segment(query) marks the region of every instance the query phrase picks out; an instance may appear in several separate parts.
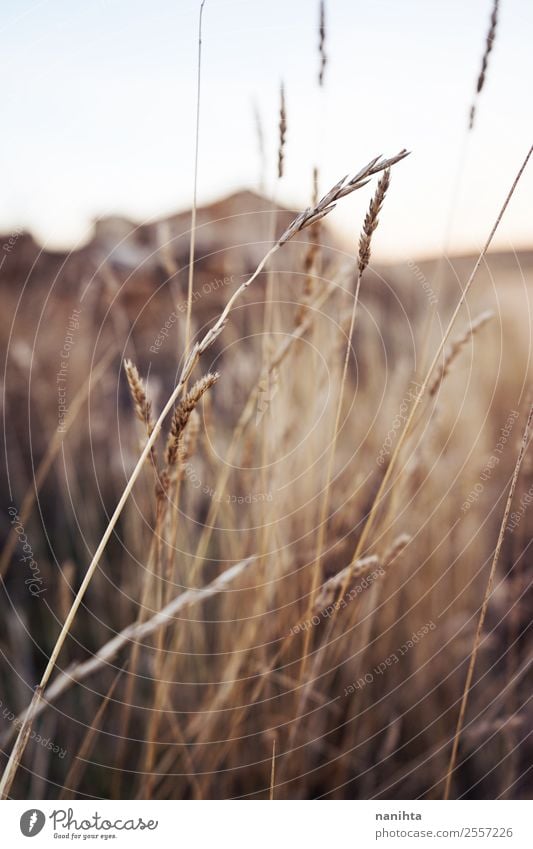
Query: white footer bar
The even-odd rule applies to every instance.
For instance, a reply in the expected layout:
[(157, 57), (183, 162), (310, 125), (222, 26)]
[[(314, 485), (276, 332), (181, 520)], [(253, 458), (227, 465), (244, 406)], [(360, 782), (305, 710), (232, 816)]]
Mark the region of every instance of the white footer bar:
[(36, 848), (68, 844), (127, 847), (155, 846), (159, 849), (167, 847), (253, 849), (290, 849), (297, 847), (364, 849), (371, 846), (384, 847), (470, 847), (487, 846), (505, 849), (529, 849), (533, 846), (532, 803), (527, 801), (391, 801), (279, 801), (269, 804), (265, 801), (83, 801), (70, 802), (6, 801), (0, 805), (0, 844), (7, 847), (31, 846)]

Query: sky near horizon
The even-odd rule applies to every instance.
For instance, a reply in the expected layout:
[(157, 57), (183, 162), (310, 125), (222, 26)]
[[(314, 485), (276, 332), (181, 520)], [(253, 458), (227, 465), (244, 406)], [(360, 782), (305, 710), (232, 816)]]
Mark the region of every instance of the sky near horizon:
[[(531, 111), (533, 4), (527, 0), (502, 0), (497, 34), (473, 133), (465, 132), (493, 0), (375, 0), (370, 4), (349, 0), (326, 0), (328, 66), (323, 90), (316, 85), (318, 0), (206, 0), (204, 11), (198, 195), (201, 204), (241, 188), (259, 189), (263, 177), (266, 192), (293, 209), (308, 205), (313, 164), (318, 163), (322, 191), (378, 154), (391, 155), (406, 146), (413, 154), (395, 168), (375, 247), (376, 257), (393, 260), (432, 254), (445, 248), (450, 253), (475, 250), (482, 245), (533, 137)], [(2, 135), (0, 141), (3, 171), (0, 199), (0, 231), (28, 228), (49, 247), (69, 247), (88, 238), (93, 218), (116, 213), (141, 221), (190, 207), (193, 187), (198, 0), (98, 0), (85, 4), (64, 0), (2, 0)], [(503, 249), (533, 247), (531, 204), (533, 169), (531, 164), (510, 205), (493, 246)], [(370, 192), (364, 190), (340, 203), (331, 220), (348, 239), (356, 240)], [(279, 85), (285, 83), (288, 125), (285, 176), (279, 184), (275, 180)], [(267, 154), (266, 173), (262, 175), (254, 110), (261, 116)]]

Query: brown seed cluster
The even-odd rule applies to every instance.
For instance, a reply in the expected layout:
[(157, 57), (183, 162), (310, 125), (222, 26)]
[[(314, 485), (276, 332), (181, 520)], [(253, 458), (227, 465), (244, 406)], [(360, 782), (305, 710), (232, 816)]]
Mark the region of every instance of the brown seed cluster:
[(380, 179), (374, 196), (370, 204), (369, 209), (365, 217), (362, 231), (359, 242), (359, 258), (358, 262), (359, 274), (361, 275), (369, 263), (371, 251), (371, 242), (372, 236), (379, 222), (379, 215), (385, 196), (390, 184), (390, 170), (388, 167)]
[(124, 364), (131, 395), (133, 400), (136, 414), (140, 421), (145, 425), (148, 435), (152, 433), (153, 428), (152, 409), (151, 402), (148, 400), (143, 380), (140, 376), (137, 368), (131, 360), (127, 359)]
[(297, 216), (286, 229), (279, 238), (276, 247), (280, 247), (291, 239), (299, 232), (322, 219), (335, 209), (336, 202), (367, 184), (372, 176), (389, 168), (410, 154), (404, 149), (397, 155), (388, 159), (374, 158), (350, 180), (346, 177), (342, 178), (314, 207), (309, 207)]
[(199, 379), (176, 407), (173, 414), (165, 454), (165, 459), (168, 467), (174, 466), (180, 457), (180, 449), (184, 450), (185, 447), (181, 440), (192, 413), (206, 391), (219, 379), (219, 373), (209, 373)]

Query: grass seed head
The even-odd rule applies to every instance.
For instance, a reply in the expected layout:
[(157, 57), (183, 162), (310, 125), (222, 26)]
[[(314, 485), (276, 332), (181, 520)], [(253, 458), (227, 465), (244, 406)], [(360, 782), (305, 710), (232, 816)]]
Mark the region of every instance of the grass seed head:
[(173, 414), (165, 452), (165, 457), (168, 468), (174, 466), (176, 462), (184, 460), (182, 456), (185, 446), (182, 437), (189, 421), (197, 405), (206, 391), (219, 379), (219, 373), (209, 373), (198, 380), (175, 408)]
[(379, 215), (385, 196), (390, 184), (390, 168), (387, 168), (380, 179), (374, 196), (371, 202), (365, 218), (362, 231), (359, 242), (359, 255), (358, 262), (359, 274), (362, 274), (369, 262), (371, 253), (371, 244), (372, 236), (379, 222)]

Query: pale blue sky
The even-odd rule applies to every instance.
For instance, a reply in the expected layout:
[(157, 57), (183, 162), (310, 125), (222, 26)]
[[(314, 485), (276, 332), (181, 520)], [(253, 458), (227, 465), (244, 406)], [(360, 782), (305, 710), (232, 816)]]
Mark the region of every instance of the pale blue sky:
[[(467, 119), (492, 4), (491, 0), (328, 0), (327, 11), (329, 63), (323, 95), (316, 87), (318, 1), (303, 0), (205, 0), (199, 198), (203, 203), (240, 187), (258, 187), (259, 165), (252, 106), (255, 99), (262, 115), (270, 158), (268, 186), (272, 191), (279, 82), (285, 80), (288, 112), (287, 176), (276, 190), (279, 201), (298, 206), (308, 203), (312, 164), (320, 162), (322, 189), (378, 153), (391, 154), (406, 145), (414, 154), (397, 168), (375, 250), (384, 258), (403, 258), (431, 252), (442, 247)], [(0, 140), (3, 174), (0, 202), (0, 228), (29, 227), (52, 247), (86, 238), (92, 217), (117, 212), (142, 220), (189, 206), (192, 193), (198, 0), (95, 0), (89, 3), (60, 0), (1, 0), (2, 133)], [(452, 250), (475, 249), (483, 240), (532, 137), (531, 108), (533, 4), (525, 0), (502, 0), (499, 30), (479, 108), (477, 126), (466, 147), (452, 235)], [(533, 175), (530, 171), (512, 204), (495, 245), (506, 248), (532, 244), (530, 203)], [(334, 214), (336, 224), (347, 234), (357, 233), (368, 196), (349, 198)]]

